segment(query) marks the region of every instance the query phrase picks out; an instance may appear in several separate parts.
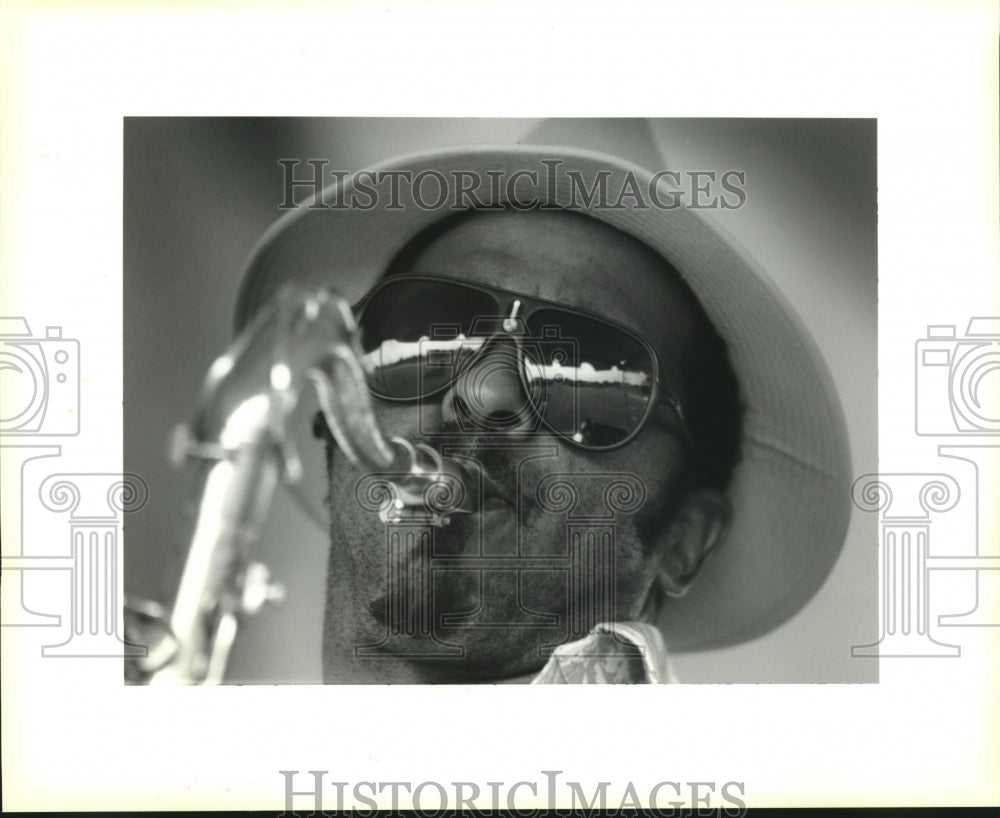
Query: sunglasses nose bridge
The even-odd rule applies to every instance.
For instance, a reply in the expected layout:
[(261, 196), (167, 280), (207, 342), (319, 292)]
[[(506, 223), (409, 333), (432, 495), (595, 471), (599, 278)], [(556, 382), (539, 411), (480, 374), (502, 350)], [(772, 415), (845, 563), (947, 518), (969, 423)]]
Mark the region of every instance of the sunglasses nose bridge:
[(458, 374), (443, 396), (442, 405), (443, 420), (450, 425), (465, 426), (471, 424), (478, 429), (514, 434), (534, 428), (534, 413), (524, 387), (521, 375), (521, 350), (514, 338), (494, 337)]

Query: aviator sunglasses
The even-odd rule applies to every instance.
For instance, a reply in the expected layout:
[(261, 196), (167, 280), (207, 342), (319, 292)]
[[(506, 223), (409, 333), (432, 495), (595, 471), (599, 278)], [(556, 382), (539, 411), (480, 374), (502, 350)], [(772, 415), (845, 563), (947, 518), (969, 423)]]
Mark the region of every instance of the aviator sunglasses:
[(467, 413), (476, 414), (476, 377), (488, 377), (494, 364), (516, 370), (531, 412), (550, 432), (579, 448), (595, 451), (612, 449), (628, 443), (643, 427), (657, 403), (669, 406), (677, 420), (676, 431), (688, 445), (692, 441), (678, 398), (662, 389), (656, 352), (644, 338), (623, 325), (595, 314), (498, 288), (437, 276), (408, 274), (384, 279), (355, 306), (370, 391), (378, 398), (390, 401), (413, 401), (435, 397), (461, 378), (468, 380), (463, 395)]

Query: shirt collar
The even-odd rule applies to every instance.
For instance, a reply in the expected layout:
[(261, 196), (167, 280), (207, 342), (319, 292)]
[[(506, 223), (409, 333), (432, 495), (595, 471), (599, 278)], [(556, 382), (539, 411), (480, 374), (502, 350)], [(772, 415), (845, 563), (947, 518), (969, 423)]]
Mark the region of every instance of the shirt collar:
[(637, 621), (618, 623), (600, 623), (585, 638), (556, 647), (547, 663), (531, 683), (536, 684), (568, 684), (635, 683), (657, 684), (678, 683), (669, 662), (668, 654), (659, 629), (652, 625)]

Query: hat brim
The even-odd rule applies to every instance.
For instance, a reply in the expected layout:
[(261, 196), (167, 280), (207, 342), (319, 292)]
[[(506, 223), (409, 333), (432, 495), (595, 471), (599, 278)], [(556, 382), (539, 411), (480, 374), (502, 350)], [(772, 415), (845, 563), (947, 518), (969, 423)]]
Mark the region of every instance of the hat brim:
[[(352, 302), (365, 293), (409, 240), (462, 205), (461, 179), (518, 176), (515, 185), (485, 185), (476, 191), (478, 200), (491, 207), (528, 202), (543, 206), (568, 206), (631, 235), (661, 254), (684, 278), (727, 343), (745, 406), (742, 453), (729, 490), (734, 513), (728, 536), (705, 563), (685, 597), (668, 599), (660, 625), (671, 650), (709, 649), (746, 641), (772, 630), (798, 612), (827, 578), (843, 545), (850, 515), (850, 464), (846, 426), (833, 381), (811, 335), (776, 286), (745, 250), (700, 212), (686, 207), (663, 207), (622, 196), (622, 207), (586, 205), (571, 177), (594, 181), (604, 175), (612, 204), (626, 185), (637, 184), (639, 190), (661, 189), (660, 202), (671, 201), (667, 179), (613, 156), (577, 149), (531, 145), (444, 150), (401, 157), (331, 187), (287, 214), (266, 233), (252, 253), (236, 304), (237, 329), (287, 281), (336, 288)], [(439, 178), (449, 186), (441, 207), (413, 200), (411, 185), (390, 190), (391, 171), (434, 172), (434, 201)], [(364, 206), (373, 198), (364, 190), (375, 188), (374, 207), (349, 206), (353, 195)]]

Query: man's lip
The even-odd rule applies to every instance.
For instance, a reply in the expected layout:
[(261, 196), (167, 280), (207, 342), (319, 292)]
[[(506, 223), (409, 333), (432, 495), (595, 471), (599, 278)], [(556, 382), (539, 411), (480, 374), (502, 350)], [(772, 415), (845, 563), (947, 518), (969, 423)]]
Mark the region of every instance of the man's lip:
[(507, 491), (501, 483), (494, 478), (485, 470), (481, 470), (482, 486), (482, 495), (484, 503), (491, 499), (497, 499), (512, 507), (515, 506), (514, 498), (511, 492)]

